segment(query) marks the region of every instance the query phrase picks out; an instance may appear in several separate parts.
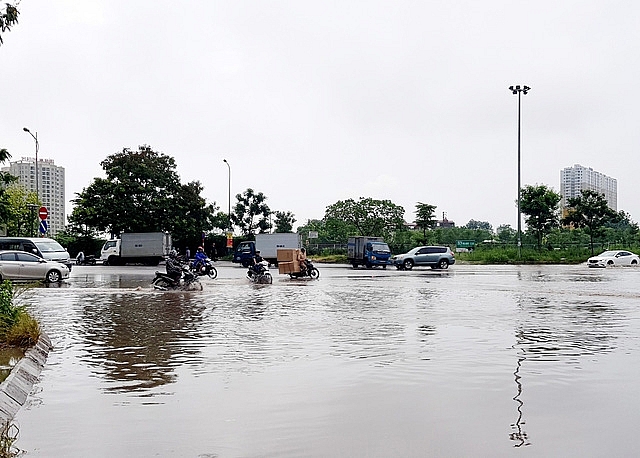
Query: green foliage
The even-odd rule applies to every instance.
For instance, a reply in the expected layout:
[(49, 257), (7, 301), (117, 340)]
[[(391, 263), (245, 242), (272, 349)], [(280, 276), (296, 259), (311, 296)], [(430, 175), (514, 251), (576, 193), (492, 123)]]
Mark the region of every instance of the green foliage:
[(75, 257), (79, 251), (83, 251), (87, 255), (92, 255), (99, 257), (101, 249), (105, 242), (104, 239), (82, 233), (74, 232), (73, 227), (68, 227), (64, 230), (56, 234), (55, 239), (70, 253), (71, 257)]
[(36, 193), (25, 190), (25, 188), (17, 184), (12, 184), (7, 187), (5, 191), (6, 201), (9, 205), (5, 223), (8, 236), (33, 236), (37, 229), (38, 219), (37, 210), (41, 204)]
[(115, 236), (123, 232), (149, 232), (166, 231), (171, 233), (176, 242), (198, 236), (212, 229), (216, 205), (207, 205), (205, 199), (200, 196), (203, 189), (201, 184), (196, 181), (182, 185), (176, 170), (176, 162), (172, 157), (153, 151), (150, 146), (142, 145), (135, 152), (125, 148), (120, 152), (107, 157), (101, 164), (106, 174), (106, 178), (97, 178), (73, 200), (75, 206), (69, 219), (70, 224), (78, 231), (95, 232), (107, 232)]
[(496, 239), (501, 242), (515, 242), (517, 235), (517, 231), (509, 225), (500, 225), (496, 231)]
[(324, 219), (328, 224), (331, 219), (336, 224), (344, 228), (344, 223), (351, 226), (357, 230), (357, 234), (348, 234), (352, 235), (379, 236), (389, 240), (396, 231), (404, 230), (404, 208), (394, 204), (388, 200), (377, 200), (370, 198), (365, 198), (361, 197), (357, 202), (352, 199), (348, 199), (344, 201), (339, 201), (334, 204), (327, 207)]
[(4, 345), (17, 346), (24, 348), (34, 345), (39, 337), (40, 331), (37, 321), (30, 316), (23, 307), (14, 306), (14, 290), (11, 282), (4, 280), (0, 285), (0, 344)]
[(464, 227), (468, 229), (476, 230), (478, 229), (493, 232), (493, 228), (491, 224), (489, 222), (483, 221), (478, 221), (471, 219)]
[(608, 205), (604, 195), (591, 190), (581, 190), (581, 196), (574, 198), (569, 198), (567, 203), (569, 207), (568, 215), (562, 220), (563, 224), (570, 225), (577, 228), (584, 228), (590, 236), (590, 241), (591, 253), (594, 254), (594, 240), (599, 236), (603, 234), (605, 225), (616, 221), (619, 217)]
[(261, 233), (266, 232), (270, 227), (268, 219), (270, 214), (270, 210), (268, 206), (265, 202), (267, 198), (262, 192), (255, 193), (253, 189), (249, 188), (241, 194), (236, 194), (237, 203), (233, 208), (233, 212), (231, 216), (233, 222), (241, 231), (244, 236), (254, 236), (256, 229)]
[(288, 233), (293, 231), (293, 225), (296, 221), (293, 213), (289, 211), (285, 212), (281, 211), (276, 211), (275, 214), (276, 218), (274, 222), (275, 226), (275, 233)]
[[(0, 32), (4, 33), (11, 30), (11, 27), (18, 23), (19, 12), (15, 4), (5, 3), (4, 9), (0, 9)], [(0, 34), (0, 46), (4, 43), (1, 35)]]
[(543, 237), (547, 234), (554, 228), (558, 226), (558, 204), (561, 200), (561, 196), (545, 185), (528, 185), (521, 189), (521, 210), (525, 217), (525, 222), (529, 231), (536, 237), (538, 249), (541, 249)]
[(435, 210), (437, 207), (433, 205), (418, 202), (416, 205), (416, 218), (415, 222), (417, 227), (423, 231), (423, 238), (426, 242), (426, 234), (427, 230), (433, 229), (436, 224)]

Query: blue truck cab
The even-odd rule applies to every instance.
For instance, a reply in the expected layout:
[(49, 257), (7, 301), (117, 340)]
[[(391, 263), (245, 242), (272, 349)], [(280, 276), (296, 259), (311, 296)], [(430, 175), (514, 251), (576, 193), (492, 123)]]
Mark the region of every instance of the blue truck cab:
[(385, 267), (392, 264), (391, 257), (391, 252), (388, 246), (381, 237), (375, 237), (357, 236), (355, 237), (349, 237), (347, 247), (347, 254), (348, 262), (356, 269), (360, 264), (368, 268), (379, 266)]

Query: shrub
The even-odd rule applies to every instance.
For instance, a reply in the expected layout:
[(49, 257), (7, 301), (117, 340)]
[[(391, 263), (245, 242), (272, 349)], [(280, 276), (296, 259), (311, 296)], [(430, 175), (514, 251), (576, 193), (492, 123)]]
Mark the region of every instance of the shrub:
[(9, 281), (5, 280), (0, 285), (0, 345), (11, 346), (15, 346), (25, 348), (32, 346), (36, 343), (40, 335), (40, 330), (38, 322), (28, 314), (24, 307), (14, 305), (14, 298), (15, 296), (13, 286)]

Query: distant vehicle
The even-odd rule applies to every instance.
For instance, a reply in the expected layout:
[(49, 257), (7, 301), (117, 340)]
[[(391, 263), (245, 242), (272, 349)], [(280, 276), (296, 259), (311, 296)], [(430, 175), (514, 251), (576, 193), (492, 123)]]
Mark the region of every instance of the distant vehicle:
[(56, 240), (50, 238), (28, 237), (0, 237), (0, 250), (12, 250), (23, 251), (34, 254), (48, 261), (55, 261), (64, 264), (71, 272), (72, 264), (69, 254), (66, 249), (61, 246)]
[(145, 233), (122, 233), (120, 238), (108, 240), (102, 247), (100, 259), (104, 265), (111, 265), (115, 266), (127, 264), (141, 264), (155, 266), (168, 255), (172, 247), (171, 234), (164, 232), (149, 232)]
[(243, 268), (252, 265), (256, 251), (260, 251), (260, 256), (271, 265), (278, 266), (277, 255), (277, 250), (282, 248), (299, 249), (301, 245), (300, 235), (296, 233), (274, 233), (270, 234), (255, 234), (255, 241), (249, 241), (241, 242), (236, 248), (232, 262), (242, 264)]
[(406, 270), (410, 270), (415, 266), (428, 266), (434, 269), (446, 269), (451, 265), (455, 263), (454, 253), (447, 247), (441, 246), (421, 246), (414, 248), (405, 254), (397, 255), (392, 258), (394, 265), (399, 269)]
[(631, 252), (623, 250), (613, 250), (611, 251), (606, 251), (596, 256), (592, 257), (587, 260), (587, 265), (590, 267), (599, 267), (622, 266), (636, 266), (640, 264), (640, 260), (639, 256)]
[(355, 269), (360, 265), (370, 268), (377, 266), (381, 266), (385, 269), (387, 265), (392, 265), (391, 258), (391, 252), (388, 245), (384, 241), (382, 237), (353, 236), (348, 238), (347, 249), (347, 260)]
[(25, 281), (42, 281), (50, 283), (57, 283), (69, 277), (69, 270), (64, 264), (53, 261), (49, 261), (34, 254), (16, 250), (0, 251), (0, 280)]

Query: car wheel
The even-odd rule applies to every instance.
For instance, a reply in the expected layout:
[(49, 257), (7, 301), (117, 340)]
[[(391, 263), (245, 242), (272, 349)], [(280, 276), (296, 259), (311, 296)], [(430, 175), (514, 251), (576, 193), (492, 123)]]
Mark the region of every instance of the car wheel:
[(47, 273), (46, 277), (46, 281), (50, 283), (54, 283), (62, 281), (61, 280), (61, 275), (59, 271), (55, 270), (52, 270)]
[(635, 259), (631, 261), (631, 265), (636, 265), (638, 264), (637, 259), (636, 261)]
[(409, 259), (408, 259), (404, 261), (403, 266), (405, 270), (410, 270), (413, 268), (414, 264), (413, 260)]
[(447, 269), (449, 265), (449, 263), (447, 259), (441, 259), (438, 263), (438, 268), (441, 269)]
[(609, 266), (613, 266), (614, 264), (614, 262), (610, 260), (607, 262), (608, 267)]
[(357, 266), (360, 264), (356, 263), (352, 263), (352, 266), (354, 269), (359, 267)]

